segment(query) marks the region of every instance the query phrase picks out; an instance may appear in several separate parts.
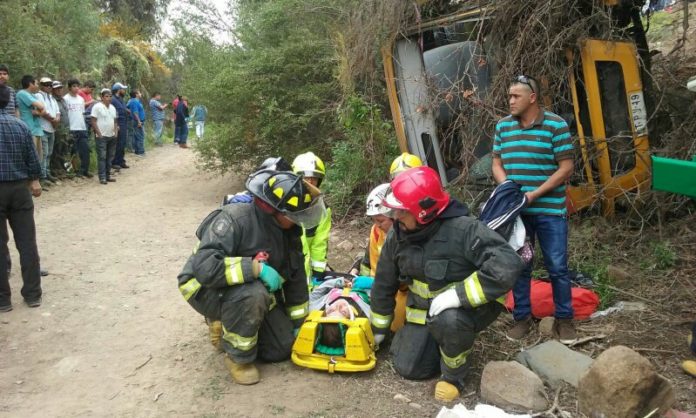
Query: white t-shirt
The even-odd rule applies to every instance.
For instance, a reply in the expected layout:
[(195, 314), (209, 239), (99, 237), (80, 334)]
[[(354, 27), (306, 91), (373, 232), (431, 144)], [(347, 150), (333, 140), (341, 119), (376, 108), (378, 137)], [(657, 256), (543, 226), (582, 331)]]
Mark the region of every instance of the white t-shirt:
[(87, 130), (84, 117), (85, 103), (83, 98), (79, 95), (73, 96), (69, 94), (66, 94), (63, 99), (68, 113), (70, 131), (85, 131)]
[(91, 117), (96, 119), (97, 126), (100, 132), (103, 137), (116, 137), (115, 124), (115, 120), (118, 116), (115, 107), (109, 103), (108, 109), (101, 101), (93, 105), (91, 113)]
[[(46, 111), (50, 116), (55, 118), (60, 112), (58, 104), (51, 94), (46, 93), (42, 91), (37, 93), (35, 95), (45, 106)], [(43, 130), (50, 133), (54, 133), (55, 129), (50, 121), (42, 117), (41, 116), (40, 121)]]

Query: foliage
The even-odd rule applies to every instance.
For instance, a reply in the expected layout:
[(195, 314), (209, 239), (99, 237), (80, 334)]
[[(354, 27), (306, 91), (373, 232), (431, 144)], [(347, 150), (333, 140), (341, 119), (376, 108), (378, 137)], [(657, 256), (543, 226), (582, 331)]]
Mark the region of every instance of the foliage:
[(339, 97), (339, 91), (334, 75), (335, 57), (331, 36), (331, 1), (317, 0), (267, 0), (263, 1), (238, 1), (234, 10), (228, 12), (238, 16), (233, 35), (238, 44), (216, 44), (206, 37), (198, 35), (197, 28), (186, 28), (184, 22), (176, 25), (177, 34), (167, 45), (167, 63), (182, 75), (178, 83), (179, 90), (194, 102), (205, 102), (212, 118), (228, 125), (224, 130), (231, 135), (218, 138), (226, 143), (214, 146), (216, 153), (204, 155), (217, 158), (220, 162), (207, 164), (222, 170), (229, 169), (244, 156), (255, 155), (259, 158), (274, 154), (290, 156), (309, 149), (325, 157), (332, 142), (339, 137), (334, 109)]
[(332, 151), (332, 164), (327, 174), (326, 190), (330, 196), (332, 205), (339, 210), (347, 210), (357, 201), (356, 197), (365, 195), (375, 186), (387, 180), (388, 176), (388, 168), (392, 158), (398, 151), (394, 137), (392, 124), (384, 119), (380, 107), (375, 104), (367, 102), (359, 96), (349, 96), (338, 111), (339, 120), (346, 140), (334, 144)]
[(105, 14), (108, 20), (114, 22), (120, 22), (120, 25), (124, 25), (133, 29), (131, 35), (128, 39), (150, 39), (156, 34), (159, 28), (159, 21), (166, 13), (170, 0), (94, 0), (97, 5)]

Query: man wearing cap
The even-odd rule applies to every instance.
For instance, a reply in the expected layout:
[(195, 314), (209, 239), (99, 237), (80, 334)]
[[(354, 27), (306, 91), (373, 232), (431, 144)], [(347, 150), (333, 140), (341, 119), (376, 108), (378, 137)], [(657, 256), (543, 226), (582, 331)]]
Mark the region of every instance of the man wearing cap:
[(61, 113), (57, 102), (52, 95), (53, 85), (53, 80), (47, 77), (42, 77), (39, 82), (40, 86), (40, 91), (37, 95), (44, 105), (46, 111), (42, 114), (40, 123), (44, 132), (42, 139), (42, 145), (43, 155), (41, 161), (41, 168), (42, 172), (41, 179), (44, 183), (41, 185), (45, 187), (46, 183), (53, 183), (57, 180), (50, 174), (50, 160), (53, 152), (55, 141), (55, 131), (60, 122)]
[(119, 169), (125, 169), (129, 168), (124, 157), (128, 131), (127, 124), (128, 116), (130, 112), (127, 108), (124, 99), (128, 87), (119, 82), (115, 82), (111, 88), (113, 95), (111, 103), (117, 111), (118, 117), (117, 121), (118, 125), (117, 139), (115, 155), (112, 161), (112, 167)]
[(91, 116), (91, 122), (95, 137), (98, 161), (98, 173), (101, 184), (105, 185), (116, 180), (110, 177), (111, 162), (115, 153), (116, 139), (118, 130), (117, 115), (115, 107), (111, 104), (112, 98), (112, 92), (108, 89), (102, 89), (100, 93), (101, 101), (92, 107)]
[(470, 215), (467, 207), (450, 197), (443, 188), (436, 171), (428, 167), (415, 167), (402, 172), (392, 181), (383, 205), (393, 210), (391, 216), (395, 221), (381, 251), (371, 295), (372, 316), (371, 320), (376, 343), (381, 343), (389, 332), (395, 306), (395, 296), (403, 284), (409, 288), (406, 306), (406, 323), (395, 335), (391, 348), (395, 370), (406, 379), (425, 379), (439, 374), (440, 378), (435, 388), (435, 398), (444, 401), (452, 401), (458, 398), (471, 364), (469, 356), (477, 334), (488, 326), (497, 318), (503, 306), (500, 300), (512, 287), (523, 266), (522, 260), (501, 236)]
[(226, 353), (225, 362), (233, 380), (238, 384), (249, 385), (259, 382), (260, 376), (254, 363), (258, 359), (273, 362), (284, 361), (290, 357), (294, 336), (307, 315), (309, 299), (301, 238), (303, 228), (316, 227), (325, 214), (325, 206), (318, 190), (294, 173), (264, 169), (251, 174), (246, 182), (246, 187), (253, 197), (253, 204), (233, 204), (224, 206), (208, 215), (196, 232), (198, 242), (178, 278), (179, 289), (186, 301), (208, 320), (211, 344)]
[[(37, 307), (41, 305), (42, 292), (38, 252), (36, 240), (36, 231), (33, 212), (34, 208), (32, 196), (37, 197), (41, 195), (41, 187), (39, 181), (41, 170), (38, 156), (32, 142), (32, 133), (24, 122), (9, 114), (0, 112), (0, 224), (4, 225), (9, 222), (20, 257), (23, 283), (21, 293), (28, 306)], [(5, 256), (0, 258), (0, 312), (7, 312), (13, 309), (11, 301), (11, 289), (9, 283), (9, 267)], [(0, 86), (0, 110), (4, 109), (10, 100), (11, 93), (6, 86)], [(8, 235), (3, 233), (0, 242), (0, 253), (7, 253)]]
[(70, 133), (73, 140), (73, 152), (76, 150), (80, 160), (80, 170), (77, 175), (91, 178), (92, 174), (89, 173), (90, 158), (90, 152), (87, 133), (87, 129), (84, 117), (84, 100), (78, 93), (80, 86), (80, 82), (76, 79), (72, 79), (67, 81), (68, 87), (68, 93), (63, 97), (67, 111)]
[(36, 96), (39, 90), (35, 77), (28, 75), (24, 75), (21, 80), (22, 88), (16, 95), (16, 100), (19, 111), (20, 117), (27, 125), (31, 131), (35, 147), (41, 161), (42, 156), (42, 144), (43, 130), (40, 123), (40, 119), (45, 110), (43, 104)]
[(16, 107), (16, 94), (14, 89), (7, 84), (9, 80), (9, 67), (5, 64), (0, 64), (0, 87), (4, 86), (8, 88), (10, 93), (10, 99), (5, 109), (0, 110), (0, 113), (5, 113), (17, 117), (19, 117), (18, 109)]

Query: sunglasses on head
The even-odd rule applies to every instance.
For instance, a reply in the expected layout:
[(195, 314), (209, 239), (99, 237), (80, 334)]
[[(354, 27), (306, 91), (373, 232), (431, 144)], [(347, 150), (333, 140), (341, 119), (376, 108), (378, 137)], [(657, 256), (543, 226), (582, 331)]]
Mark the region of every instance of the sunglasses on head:
[(529, 86), (533, 93), (537, 94), (534, 85), (537, 82), (534, 79), (525, 75), (520, 75), (515, 78), (516, 83), (521, 83)]

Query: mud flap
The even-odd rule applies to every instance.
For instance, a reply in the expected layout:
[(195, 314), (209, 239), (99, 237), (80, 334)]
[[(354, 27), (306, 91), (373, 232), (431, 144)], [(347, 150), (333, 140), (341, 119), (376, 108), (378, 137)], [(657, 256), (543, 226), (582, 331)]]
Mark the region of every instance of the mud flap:
[(430, 378), (440, 374), (440, 355), (437, 343), (430, 334), (426, 326), (409, 323), (406, 323), (396, 334), (391, 345), (390, 351), (393, 358), (395, 370), (404, 378), (412, 380), (418, 380)]

